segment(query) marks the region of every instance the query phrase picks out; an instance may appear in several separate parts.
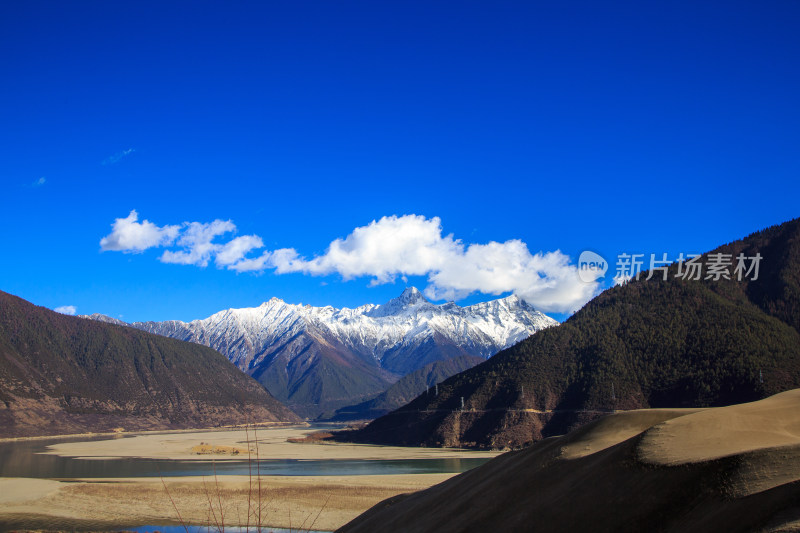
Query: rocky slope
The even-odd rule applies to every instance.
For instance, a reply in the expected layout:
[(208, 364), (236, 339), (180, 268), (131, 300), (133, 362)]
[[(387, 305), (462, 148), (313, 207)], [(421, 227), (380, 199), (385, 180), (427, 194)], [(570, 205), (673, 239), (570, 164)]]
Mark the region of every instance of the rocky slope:
[(205, 427), (252, 422), (298, 422), (299, 418), (273, 397), (258, 383), (238, 370), (218, 352), (208, 348), (143, 332), (138, 330), (59, 314), (0, 291), (0, 437), (13, 437), (106, 431), (120, 427), (129, 430)]
[(405, 376), (395, 383), (385, 391), (376, 397), (358, 404), (341, 408), (330, 419), (334, 421), (355, 420), (371, 420), (377, 418), (402, 406), (421, 394), (436, 394), (438, 384), (451, 376), (475, 366), (485, 361), (483, 358), (466, 355), (431, 363)]

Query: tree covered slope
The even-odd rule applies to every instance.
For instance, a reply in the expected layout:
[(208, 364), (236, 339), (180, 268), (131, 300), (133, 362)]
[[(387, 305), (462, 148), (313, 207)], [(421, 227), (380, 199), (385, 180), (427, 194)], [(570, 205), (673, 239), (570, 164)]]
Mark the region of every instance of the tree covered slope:
[(252, 422), (298, 422), (298, 417), (274, 398), (256, 381), (242, 373), (223, 356), (212, 349), (147, 333), (131, 328), (59, 314), (0, 291), (0, 437), (44, 435), (102, 431), (120, 427), (130, 430), (203, 427)]
[(723, 246), (703, 256), (703, 262), (717, 252), (734, 256), (762, 257), (758, 278), (707, 280), (676, 279), (677, 264), (671, 265), (665, 281), (658, 272), (651, 280), (640, 279), (606, 290), (560, 326), (541, 331), (474, 368), (456, 375), (440, 385), (437, 397), (422, 396), (346, 438), (362, 441), (412, 445), (516, 447), (569, 429), (613, 410), (659, 407), (719, 406), (755, 400), (800, 386), (800, 220), (796, 219)]

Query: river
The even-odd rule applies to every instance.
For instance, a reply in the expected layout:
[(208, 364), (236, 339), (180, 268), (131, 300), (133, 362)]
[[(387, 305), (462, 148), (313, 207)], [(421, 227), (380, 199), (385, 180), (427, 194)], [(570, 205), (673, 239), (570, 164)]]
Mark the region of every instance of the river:
[(263, 460), (250, 462), (246, 459), (184, 460), (163, 460), (136, 458), (94, 458), (90, 459), (66, 457), (43, 453), (50, 444), (73, 441), (108, 440), (114, 437), (80, 438), (74, 439), (52, 439), (4, 442), (0, 443), (0, 477), (20, 477), (57, 479), (80, 478), (156, 477), (183, 476), (242, 475), (251, 474), (293, 476), (404, 474), (433, 473), (460, 473), (485, 463), (488, 458), (444, 458), (363, 460), (359, 459), (333, 459), (311, 460), (295, 459)]

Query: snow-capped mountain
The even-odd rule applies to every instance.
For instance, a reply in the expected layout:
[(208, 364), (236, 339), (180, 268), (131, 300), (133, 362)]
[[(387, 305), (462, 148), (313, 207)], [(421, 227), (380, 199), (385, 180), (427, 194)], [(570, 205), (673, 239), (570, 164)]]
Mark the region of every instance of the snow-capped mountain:
[(408, 288), (398, 297), (382, 305), (365, 305), (354, 309), (288, 304), (275, 297), (258, 307), (224, 310), (205, 319), (191, 321), (139, 322), (130, 325), (146, 331), (210, 346), (227, 356), (235, 365), (261, 382), (271, 393), (301, 414), (315, 416), (329, 409), (355, 403), (382, 391), (399, 378), (432, 362), (462, 355), (487, 357), (526, 338), (537, 331), (558, 323), (515, 296), (464, 307), (451, 303), (436, 305), (430, 302), (415, 288)]
[(129, 324), (121, 320), (103, 314), (97, 313), (89, 315), (79, 315), (79, 317), (112, 324), (123, 326), (129, 326)]

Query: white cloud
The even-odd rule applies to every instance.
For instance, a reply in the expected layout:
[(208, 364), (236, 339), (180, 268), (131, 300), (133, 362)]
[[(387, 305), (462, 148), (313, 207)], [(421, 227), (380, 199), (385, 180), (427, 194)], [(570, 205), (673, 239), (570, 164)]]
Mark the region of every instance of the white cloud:
[(228, 269), (240, 272), (261, 272), (269, 268), (274, 268), (270, 262), (273, 255), (273, 252), (266, 251), (261, 254), (263, 255), (253, 258), (244, 258), (234, 263), (226, 265)]
[(224, 249), (223, 245), (211, 242), (216, 237), (236, 230), (236, 226), (230, 221), (215, 220), (210, 223), (193, 222), (184, 224), (185, 228), (182, 232), (177, 244), (185, 249), (178, 251), (165, 251), (159, 259), (163, 262), (168, 263), (187, 264), (205, 267), (211, 257)]
[(46, 182), (46, 178), (42, 177), (41, 176), (38, 180), (34, 181), (31, 185), (33, 187), (39, 187), (43, 186)]
[(580, 281), (576, 266), (570, 264), (569, 257), (559, 251), (531, 254), (525, 243), (519, 240), (466, 245), (449, 235), (443, 236), (440, 219), (407, 215), (386, 217), (356, 229), (345, 238), (333, 241), (324, 255), (309, 260), (301, 259), (293, 249), (277, 250), (265, 259), (265, 265), (275, 268), (276, 273), (301, 272), (316, 275), (338, 273), (346, 279), (362, 276), (372, 276), (372, 285), (393, 282), (396, 276), (427, 275), (429, 283), (424, 292), (432, 299), (461, 299), (474, 292), (497, 295), (507, 292), (513, 292), (541, 310), (551, 312), (573, 312), (598, 293), (599, 284)]
[(101, 162), (102, 165), (111, 165), (115, 164), (125, 157), (136, 151), (134, 148), (130, 148), (129, 149), (123, 150), (112, 155), (108, 157)]
[(160, 227), (146, 220), (139, 223), (137, 210), (132, 210), (127, 218), (118, 218), (112, 225), (112, 233), (102, 238), (100, 242), (101, 250), (106, 251), (140, 252), (152, 247), (170, 245), (177, 237), (180, 227), (176, 225)]
[(503, 243), (494, 242), (469, 245), (461, 256), (455, 258), (442, 269), (429, 275), (430, 284), (426, 289), (426, 294), (433, 298), (459, 299), (475, 291), (497, 295), (506, 292), (512, 292), (544, 312), (574, 312), (598, 293), (599, 283), (586, 283), (580, 279), (576, 266), (570, 264), (570, 257), (557, 250), (552, 252), (531, 254), (525, 243), (519, 240), (510, 240)]
[(307, 260), (292, 248), (265, 250), (253, 257), (247, 257), (248, 253), (264, 247), (263, 239), (256, 235), (239, 236), (224, 243), (213, 243), (214, 238), (236, 230), (233, 222), (219, 220), (209, 223), (194, 222), (160, 228), (146, 221), (137, 225), (135, 211), (126, 219), (117, 219), (113, 233), (100, 242), (104, 249), (138, 251), (145, 248), (123, 247), (117, 234), (132, 227), (150, 226), (149, 246), (178, 246), (178, 250), (165, 250), (159, 259), (163, 262), (206, 266), (213, 257), (217, 267), (240, 272), (261, 272), (272, 269), (276, 274), (301, 273), (313, 275), (339, 274), (346, 280), (366, 276), (372, 278), (371, 285), (388, 283), (411, 276), (427, 276), (429, 283), (424, 292), (432, 299), (461, 299), (474, 292), (497, 295), (511, 291), (544, 312), (573, 312), (599, 292), (598, 282), (587, 283), (580, 280), (576, 266), (571, 264), (568, 256), (559, 251), (531, 254), (526, 244), (520, 240), (468, 245), (450, 235), (443, 235), (440, 219), (414, 215), (384, 217), (365, 226), (355, 228), (348, 236), (333, 240), (323, 254)]
[(69, 315), (75, 315), (77, 311), (77, 306), (67, 305), (65, 306), (61, 306), (54, 309), (54, 311), (62, 314)]
[(234, 265), (241, 262), (246, 254), (252, 250), (262, 248), (264, 245), (262, 239), (256, 235), (247, 235), (234, 238), (223, 246), (216, 255), (215, 261), (218, 266), (223, 266)]
[(450, 235), (442, 238), (440, 218), (436, 217), (429, 220), (422, 216), (408, 215), (400, 217), (394, 216), (384, 217), (365, 226), (356, 228), (347, 238), (333, 240), (324, 255), (308, 261), (301, 259), (290, 249), (276, 251), (273, 255), (272, 262), (278, 273), (301, 271), (307, 273), (319, 275), (338, 273), (347, 279), (363, 276), (373, 276), (377, 284), (391, 282), (399, 275), (424, 275), (443, 268), (453, 255), (457, 254), (461, 245)]

